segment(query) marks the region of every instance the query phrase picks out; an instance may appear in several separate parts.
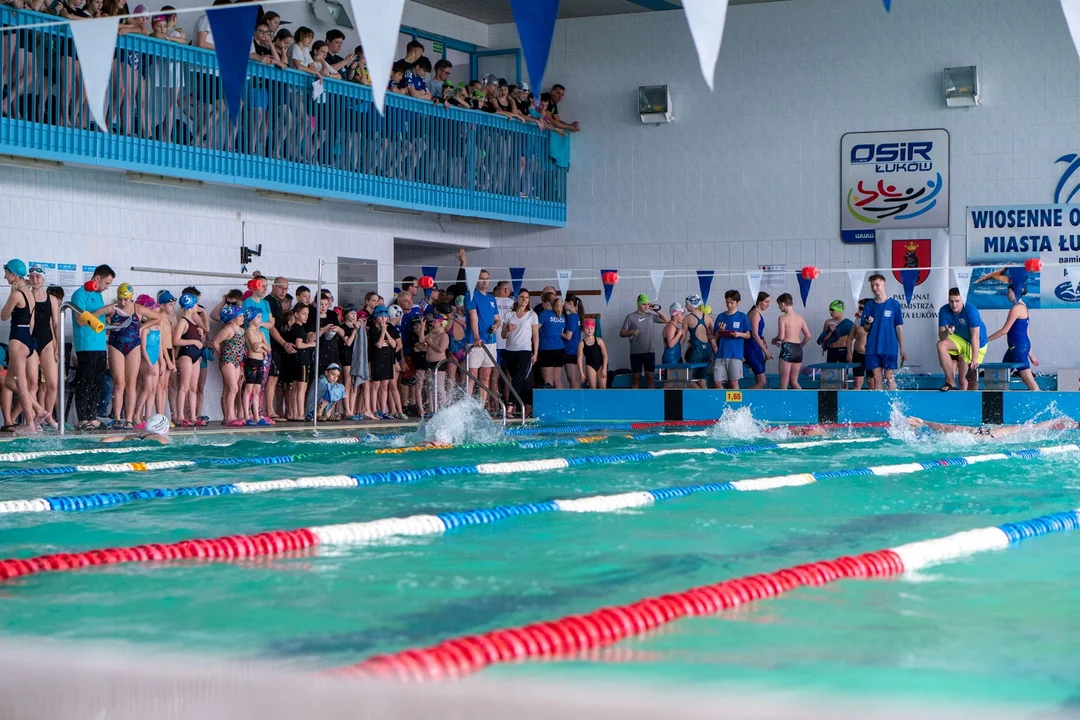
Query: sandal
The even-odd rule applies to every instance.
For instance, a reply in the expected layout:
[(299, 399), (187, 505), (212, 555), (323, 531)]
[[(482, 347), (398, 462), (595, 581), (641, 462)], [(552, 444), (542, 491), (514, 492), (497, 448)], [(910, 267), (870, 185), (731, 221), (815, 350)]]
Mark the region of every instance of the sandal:
[(14, 432), (19, 427), (16, 425), (4, 425), (0, 427), (0, 432)]
[(194, 425), (198, 427), (202, 427), (208, 425), (209, 419), (204, 417), (200, 417), (195, 421)]
[(942, 386), (938, 389), (942, 392), (946, 392), (951, 391), (956, 389), (955, 386), (954, 386), (947, 383)]

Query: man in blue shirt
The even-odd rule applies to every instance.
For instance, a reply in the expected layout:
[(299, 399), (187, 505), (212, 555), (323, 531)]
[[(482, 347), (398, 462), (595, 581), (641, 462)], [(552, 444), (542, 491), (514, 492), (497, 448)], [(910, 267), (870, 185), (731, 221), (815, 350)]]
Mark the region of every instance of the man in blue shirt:
[[(481, 270), (475, 290), (467, 295), (465, 306), (469, 319), (466, 331), (466, 343), (472, 346), (468, 353), (467, 366), (471, 372), (475, 372), (481, 383), (490, 387), (491, 374), (494, 367), (493, 359), (497, 353), (496, 333), (501, 323), (496, 298), (487, 292), (489, 284), (489, 274), (487, 270)], [(487, 392), (481, 387), (480, 392), (481, 405), (486, 406)]]
[(978, 366), (984, 359), (986, 352), (986, 328), (977, 309), (965, 303), (958, 288), (954, 287), (949, 290), (948, 304), (940, 308), (939, 315), (939, 341), (937, 345), (939, 361), (945, 374), (945, 383), (939, 390), (946, 391), (955, 389), (954, 380), (959, 369), (959, 390), (978, 390)]
[(865, 369), (870, 375), (870, 388), (881, 389), (883, 374), (886, 389), (892, 390), (896, 388), (894, 375), (897, 368), (906, 362), (902, 329), (903, 321), (902, 308), (897, 300), (886, 296), (886, 281), (884, 276), (879, 274), (870, 275), (870, 285), (873, 292), (873, 299), (865, 305), (863, 316), (863, 323), (868, 325), (865, 358)]
[(107, 375), (107, 337), (105, 332), (96, 332), (80, 315), (83, 310), (103, 320), (115, 310), (115, 303), (105, 305), (102, 295), (110, 286), (115, 277), (113, 269), (107, 265), (101, 265), (96, 268), (90, 281), (73, 293), (70, 302), (81, 312), (73, 312), (75, 363), (76, 368), (75, 387), (75, 401), (80, 430), (99, 429), (102, 425), (97, 419), (97, 409), (101, 398), (105, 376)]
[(743, 374), (744, 342), (751, 337), (748, 316), (737, 309), (742, 295), (736, 290), (729, 290), (724, 294), (727, 312), (718, 316), (715, 321), (713, 331), (715, 354), (713, 373), (714, 389), (737, 389)]

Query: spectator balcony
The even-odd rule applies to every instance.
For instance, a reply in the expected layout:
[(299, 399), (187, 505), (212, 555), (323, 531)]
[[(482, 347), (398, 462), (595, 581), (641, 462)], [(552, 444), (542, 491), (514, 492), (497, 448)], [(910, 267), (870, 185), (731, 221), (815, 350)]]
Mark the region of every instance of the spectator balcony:
[[(553, 226), (565, 226), (567, 169), (551, 161), (551, 133), (533, 124), (388, 93), (385, 117), (377, 114), (369, 86), (335, 79), (323, 79), (321, 95), (315, 90), (314, 75), (252, 62), (238, 123), (231, 128), (213, 51), (134, 34), (120, 35), (107, 97), (109, 133), (96, 127), (89, 115), (77, 60), (67, 24), (0, 32), (0, 153), (69, 163), (414, 210)], [(55, 17), (0, 6), (0, 26), (11, 27), (55, 21)]]

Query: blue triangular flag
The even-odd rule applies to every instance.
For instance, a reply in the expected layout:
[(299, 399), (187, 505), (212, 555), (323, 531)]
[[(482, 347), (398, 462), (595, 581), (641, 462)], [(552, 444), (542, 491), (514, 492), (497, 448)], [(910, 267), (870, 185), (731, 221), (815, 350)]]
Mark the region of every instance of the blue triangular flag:
[(800, 291), (800, 295), (805, 309), (809, 292), (812, 284), (812, 280), (803, 276), (801, 272), (796, 273)]
[[(605, 304), (609, 303), (614, 285), (604, 282)], [(602, 269), (600, 272), (602, 280), (609, 273), (617, 273), (617, 270), (611, 269)]]
[(697, 273), (699, 281), (700, 294), (704, 304), (708, 304), (709, 296), (714, 275), (715, 270), (698, 270)]
[(1010, 280), (1010, 287), (1013, 291), (1016, 298), (1021, 298), (1026, 282), (1028, 273), (1025, 267), (1011, 267), (1007, 269), (1007, 274)]
[(555, 24), (559, 9), (559, 0), (510, 0), (520, 42), (525, 57), (530, 82), (539, 97), (554, 32)]
[(916, 269), (901, 269), (899, 272), (905, 295), (906, 304), (910, 305), (912, 301), (913, 292), (918, 280), (920, 270)]
[(893, 0), (883, 0), (883, 3), (886, 10), (886, 12), (891, 12), (891, 1)]
[(511, 276), (513, 293), (515, 296), (519, 294), (521, 290), (525, 268), (521, 267), (517, 268), (511, 267), (509, 270)]
[(232, 124), (237, 122), (245, 89), (250, 53), (256, 22), (259, 12), (259, 6), (255, 4), (240, 4), (221, 9), (209, 9), (207, 13), (219, 66), (221, 82)]

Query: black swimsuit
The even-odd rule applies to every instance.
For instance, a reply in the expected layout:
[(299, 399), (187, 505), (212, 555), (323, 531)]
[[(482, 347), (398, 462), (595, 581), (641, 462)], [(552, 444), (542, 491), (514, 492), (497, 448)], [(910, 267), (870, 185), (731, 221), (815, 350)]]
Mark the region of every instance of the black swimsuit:
[(583, 353), (586, 366), (593, 369), (598, 372), (602, 369), (603, 361), (603, 355), (599, 343), (595, 341), (591, 344), (583, 341)]
[(38, 351), (41, 351), (49, 345), (53, 340), (52, 325), (52, 309), (51, 298), (47, 297), (46, 301), (36, 302), (34, 308), (34, 315), (35, 319), (33, 332), (32, 334), (37, 344)]

